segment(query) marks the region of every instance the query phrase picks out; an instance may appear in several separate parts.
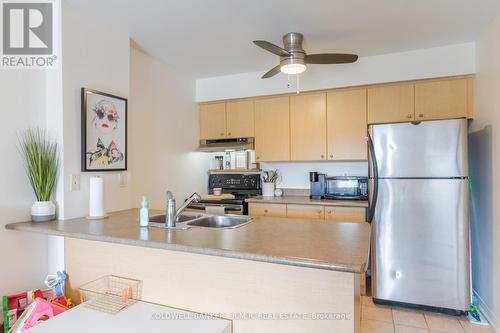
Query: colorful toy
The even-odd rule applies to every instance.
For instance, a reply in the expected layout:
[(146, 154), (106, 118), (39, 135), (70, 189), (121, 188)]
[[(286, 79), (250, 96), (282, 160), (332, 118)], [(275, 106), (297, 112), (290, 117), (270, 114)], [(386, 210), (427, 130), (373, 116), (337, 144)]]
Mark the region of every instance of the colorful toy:
[(474, 304), (471, 304), (469, 308), (468, 315), (468, 317), (469, 321), (479, 323), (477, 322), (481, 322), (481, 319), (476, 307)]
[[(50, 302), (42, 298), (37, 297), (34, 301), (30, 303), (13, 326), (9, 332), (10, 333), (20, 333), (27, 329), (32, 327), (41, 321), (47, 320), (69, 309), (64, 305), (60, 304), (56, 298)], [(64, 296), (61, 297), (65, 300)]]
[(11, 328), (21, 315), (30, 301), (29, 296), (32, 292), (26, 292), (14, 295), (3, 296), (2, 301), (4, 329), (4, 333), (8, 333), (10, 326)]
[(43, 293), (40, 289), (36, 289), (38, 290), (33, 291), (31, 297), (32, 301), (33, 300), (38, 297), (39, 298), (46, 298), (44, 297), (43, 297)]
[(482, 320), (479, 312), (477, 308), (478, 304), (479, 306), (479, 301), (476, 296), (472, 296), (471, 302), (468, 313), (467, 314), (467, 319), (468, 319), (470, 323), (481, 325), (489, 325), (487, 322)]
[(50, 288), (53, 288), (56, 296), (63, 296), (64, 294), (63, 288), (65, 280), (66, 280), (66, 276), (65, 272), (58, 271), (56, 275), (48, 275), (45, 280), (45, 285)]
[(74, 305), (72, 302), (71, 298), (67, 298), (67, 306), (68, 308), (72, 308)]
[(50, 318), (54, 317), (54, 312), (53, 308), (50, 303), (45, 300), (41, 298), (36, 298), (25, 310), (21, 315), (17, 321), (9, 332), (14, 333), (18, 333), (30, 328), (39, 322), (43, 317)]
[[(23, 323), (24, 327), (27, 319), (32, 318), (32, 314), (37, 314), (40, 312), (48, 311), (47, 306), (51, 308), (51, 316), (49, 318), (67, 310), (72, 305), (71, 300), (66, 299), (64, 295), (64, 283), (66, 279), (66, 274), (62, 271), (58, 271), (56, 275), (48, 275), (44, 282), (49, 289), (38, 289), (14, 295), (3, 296), (2, 300), (2, 304), (4, 323), (4, 333), (14, 332), (11, 330), (15, 327), (20, 327), (17, 323), (22, 317), (26, 319)], [(36, 322), (44, 317), (42, 314), (40, 317), (36, 318)], [(29, 313), (25, 314), (29, 307)]]
[(67, 307), (67, 301), (65, 297), (66, 296), (59, 296), (55, 298), (50, 301), (52, 303), (56, 303), (65, 307)]

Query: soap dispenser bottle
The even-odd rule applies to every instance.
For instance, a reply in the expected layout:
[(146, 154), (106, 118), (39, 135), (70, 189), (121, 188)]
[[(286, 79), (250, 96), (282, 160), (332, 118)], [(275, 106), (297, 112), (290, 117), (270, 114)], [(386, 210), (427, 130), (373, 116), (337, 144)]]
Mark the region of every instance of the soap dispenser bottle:
[(141, 202), (140, 215), (140, 226), (143, 227), (147, 227), (149, 222), (149, 217), (148, 200), (146, 196), (144, 195), (143, 194)]

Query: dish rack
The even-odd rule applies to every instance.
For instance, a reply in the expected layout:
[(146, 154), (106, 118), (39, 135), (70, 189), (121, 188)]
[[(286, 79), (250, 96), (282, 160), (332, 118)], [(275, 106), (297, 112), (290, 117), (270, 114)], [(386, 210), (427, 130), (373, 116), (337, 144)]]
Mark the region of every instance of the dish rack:
[(81, 303), (85, 306), (100, 311), (112, 314), (116, 314), (127, 307), (135, 303), (140, 299), (141, 287), (141, 282), (142, 281), (113, 275), (108, 275), (83, 285), (79, 288), (81, 299)]

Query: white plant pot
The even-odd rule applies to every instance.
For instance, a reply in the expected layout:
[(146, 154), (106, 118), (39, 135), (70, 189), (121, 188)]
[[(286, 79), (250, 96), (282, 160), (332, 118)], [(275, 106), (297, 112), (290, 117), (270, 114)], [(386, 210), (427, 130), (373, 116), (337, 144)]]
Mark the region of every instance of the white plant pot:
[(262, 195), (265, 197), (273, 197), (274, 195), (275, 187), (275, 183), (273, 182), (264, 182), (263, 185), (262, 191)]
[(50, 221), (55, 219), (55, 212), (56, 208), (53, 202), (51, 201), (36, 201), (33, 205), (31, 209), (31, 218), (33, 222), (43, 222)]

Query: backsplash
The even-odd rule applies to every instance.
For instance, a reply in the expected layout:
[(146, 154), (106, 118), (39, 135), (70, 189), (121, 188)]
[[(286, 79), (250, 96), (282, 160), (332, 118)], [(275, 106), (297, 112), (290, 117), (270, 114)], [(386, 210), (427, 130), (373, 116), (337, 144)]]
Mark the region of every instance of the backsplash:
[(351, 176), (368, 176), (368, 163), (365, 161), (351, 161), (349, 162), (287, 162), (261, 163), (261, 167), (263, 170), (278, 169), (281, 176), (280, 177), (277, 183), (277, 188), (296, 188), (309, 189), (309, 172), (314, 171), (327, 174), (329, 176), (342, 176), (346, 175)]

